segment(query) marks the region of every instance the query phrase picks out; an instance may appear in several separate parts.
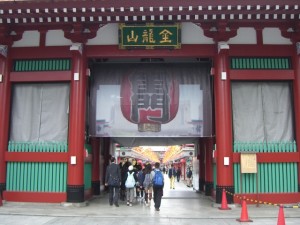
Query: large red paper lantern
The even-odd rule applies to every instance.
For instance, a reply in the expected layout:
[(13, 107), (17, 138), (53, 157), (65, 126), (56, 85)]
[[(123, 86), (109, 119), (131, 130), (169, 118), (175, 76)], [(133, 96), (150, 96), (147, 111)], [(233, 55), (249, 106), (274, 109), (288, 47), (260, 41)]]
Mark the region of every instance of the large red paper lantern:
[(121, 88), (121, 110), (125, 118), (129, 121), (138, 125), (138, 130), (141, 132), (146, 131), (157, 132), (161, 131), (161, 125), (169, 122), (174, 119), (178, 111), (179, 99), (179, 83), (169, 75), (160, 74), (158, 75), (139, 72), (134, 74), (128, 75), (123, 77)]

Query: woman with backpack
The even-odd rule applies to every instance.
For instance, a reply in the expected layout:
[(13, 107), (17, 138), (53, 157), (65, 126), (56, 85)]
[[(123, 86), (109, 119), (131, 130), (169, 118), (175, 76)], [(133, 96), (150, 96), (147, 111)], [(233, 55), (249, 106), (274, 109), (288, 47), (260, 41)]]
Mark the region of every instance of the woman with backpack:
[(145, 196), (145, 202), (146, 206), (149, 206), (149, 202), (150, 203), (152, 198), (153, 184), (152, 182), (153, 178), (151, 171), (152, 171), (152, 167), (150, 163), (145, 166), (145, 176), (143, 184)]
[(134, 193), (137, 180), (138, 180), (137, 177), (136, 173), (133, 171), (133, 167), (131, 164), (128, 168), (128, 172), (125, 176), (126, 183), (125, 181), (126, 190), (127, 206), (132, 206), (133, 201), (134, 197)]

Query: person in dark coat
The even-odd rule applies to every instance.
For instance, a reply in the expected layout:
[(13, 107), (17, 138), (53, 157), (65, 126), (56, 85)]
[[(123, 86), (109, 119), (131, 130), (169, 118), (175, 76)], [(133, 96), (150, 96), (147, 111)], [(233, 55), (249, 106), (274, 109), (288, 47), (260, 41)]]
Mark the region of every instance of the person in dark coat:
[(175, 189), (175, 177), (177, 176), (176, 173), (176, 169), (175, 169), (173, 164), (171, 164), (171, 168), (169, 168), (168, 172), (168, 176), (170, 180), (170, 189)]
[(116, 160), (113, 156), (111, 159), (111, 164), (109, 165), (108, 166), (106, 170), (105, 182), (105, 186), (108, 186), (109, 188), (109, 204), (112, 205), (114, 204), (117, 207), (119, 207), (118, 201), (119, 199), (119, 191), (121, 183), (121, 174), (119, 165), (117, 165), (115, 161)]
[[(154, 200), (154, 206), (156, 211), (160, 211), (161, 201), (163, 194), (164, 182), (164, 178), (162, 174), (162, 179), (163, 185), (161, 186), (156, 186), (154, 182), (153, 184)], [(161, 173), (160, 168), (160, 164), (157, 162), (156, 161), (154, 171), (151, 172), (153, 176), (153, 182), (155, 179), (156, 173)]]
[(128, 167), (130, 166), (130, 162), (129, 164), (128, 159), (124, 157), (123, 159), (122, 157), (122, 160), (119, 165), (121, 170), (121, 180), (120, 195), (120, 199), (123, 201), (125, 201), (126, 196), (126, 192), (125, 181), (126, 181), (125, 177), (128, 171)]
[(181, 173), (181, 169), (179, 166), (176, 173), (177, 177), (177, 181), (180, 182)]

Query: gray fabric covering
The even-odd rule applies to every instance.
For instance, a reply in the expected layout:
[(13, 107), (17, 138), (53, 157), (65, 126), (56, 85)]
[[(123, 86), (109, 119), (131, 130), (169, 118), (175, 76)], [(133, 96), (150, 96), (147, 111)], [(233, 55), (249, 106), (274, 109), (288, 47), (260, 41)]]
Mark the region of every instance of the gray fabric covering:
[[(138, 137), (203, 137), (212, 135), (212, 92), (211, 88), (210, 63), (207, 62), (203, 63), (149, 63), (108, 64), (96, 64), (91, 68), (92, 80), (91, 88), (90, 111), (89, 133), (91, 136), (106, 137), (129, 137), (133, 138)], [(131, 93), (131, 96), (138, 96), (134, 89), (139, 86), (133, 82), (132, 89), (124, 88), (124, 77), (128, 76), (137, 77), (142, 76), (148, 79), (144, 80), (156, 80), (152, 77), (157, 77), (168, 80), (174, 80), (179, 84), (179, 88), (174, 85), (174, 90), (179, 91), (179, 98), (178, 109), (174, 118), (169, 121), (161, 123), (161, 130), (157, 132), (142, 132), (138, 131), (138, 126), (139, 122), (133, 121), (127, 118), (134, 114), (133, 109), (137, 111), (138, 105), (145, 103), (136, 101), (132, 98), (123, 104), (124, 99), (128, 99), (121, 90), (126, 90)], [(146, 89), (145, 93), (150, 97), (155, 94), (147, 89), (148, 81), (145, 83)], [(147, 109), (150, 112), (149, 108), (156, 112), (158, 107), (150, 106)], [(141, 118), (140, 114), (135, 118)], [(156, 120), (160, 120), (159, 115)], [(161, 103), (164, 106), (168, 104)], [(126, 107), (127, 113), (124, 112)], [(146, 111), (146, 106), (143, 110)], [(148, 118), (152, 117), (148, 115)]]
[(17, 84), (13, 85), (11, 118), (10, 141), (30, 141), (34, 142), (53, 141), (67, 141), (68, 131), (68, 125), (69, 93), (69, 84), (61, 83), (42, 84), (38, 83), (39, 84)]
[(234, 138), (235, 141), (248, 141), (261, 142), (284, 141), (289, 141), (294, 140), (293, 115), (291, 88), (289, 82), (232, 82), (232, 89), (233, 120)]

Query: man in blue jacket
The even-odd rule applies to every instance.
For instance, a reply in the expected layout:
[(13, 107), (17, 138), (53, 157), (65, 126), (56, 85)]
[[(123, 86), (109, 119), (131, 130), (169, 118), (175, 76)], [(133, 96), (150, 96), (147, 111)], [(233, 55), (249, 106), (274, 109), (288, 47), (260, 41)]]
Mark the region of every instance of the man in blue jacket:
[(170, 180), (170, 189), (175, 189), (175, 181), (176, 173), (176, 169), (175, 169), (173, 164), (171, 164), (171, 168), (169, 168), (168, 172), (168, 176)]

